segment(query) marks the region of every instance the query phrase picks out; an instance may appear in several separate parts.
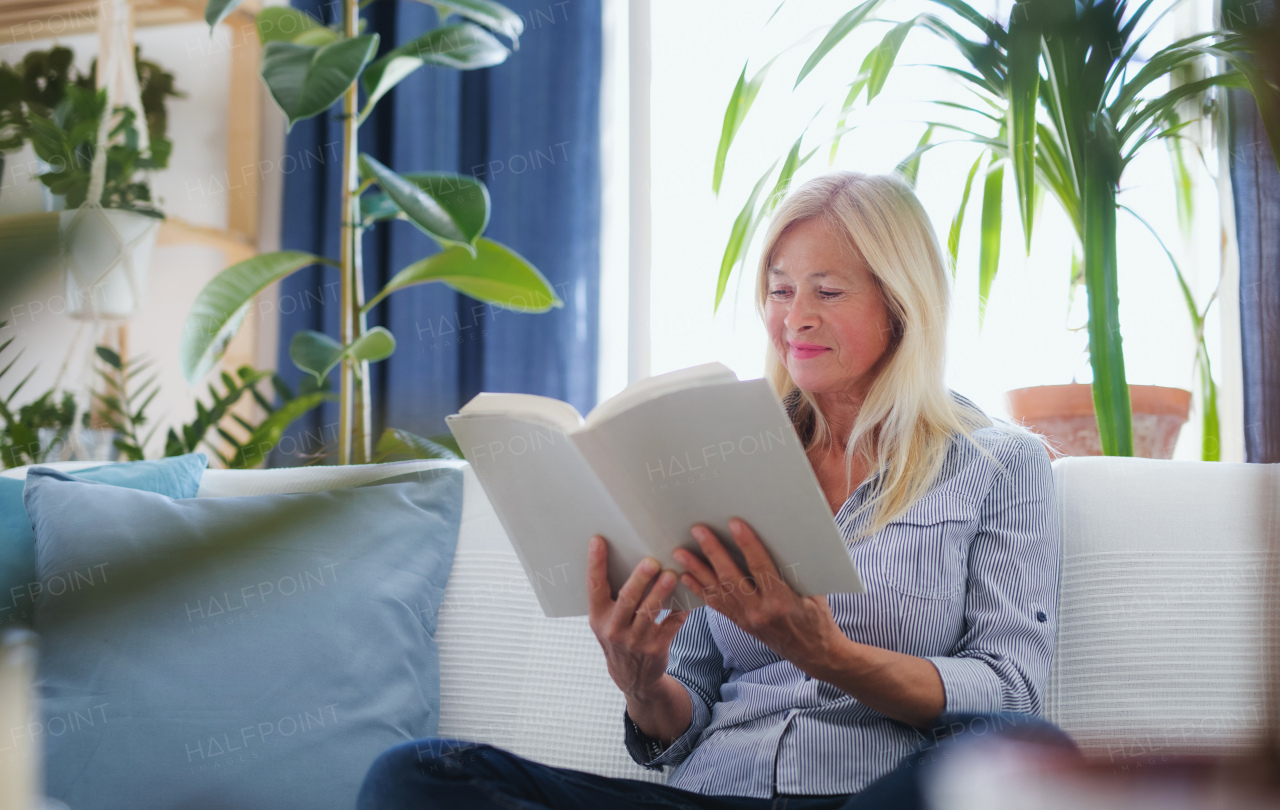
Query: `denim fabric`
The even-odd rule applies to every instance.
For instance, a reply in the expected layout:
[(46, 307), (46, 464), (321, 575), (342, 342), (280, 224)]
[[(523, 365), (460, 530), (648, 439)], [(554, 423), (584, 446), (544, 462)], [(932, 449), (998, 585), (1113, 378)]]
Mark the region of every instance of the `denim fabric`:
[(464, 808), (468, 810), (539, 810), (546, 807), (561, 810), (645, 810), (652, 807), (681, 810), (913, 810), (924, 807), (920, 785), (940, 753), (971, 739), (991, 734), (1075, 750), (1074, 744), (1056, 725), (1023, 713), (947, 715), (929, 732), (921, 735), (923, 741), (895, 769), (856, 794), (828, 796), (778, 796), (762, 798), (699, 794), (665, 785), (597, 775), (539, 764), (486, 744), (451, 739), (427, 738), (396, 746), (377, 759), (366, 776), (357, 805), (358, 810), (420, 810)]

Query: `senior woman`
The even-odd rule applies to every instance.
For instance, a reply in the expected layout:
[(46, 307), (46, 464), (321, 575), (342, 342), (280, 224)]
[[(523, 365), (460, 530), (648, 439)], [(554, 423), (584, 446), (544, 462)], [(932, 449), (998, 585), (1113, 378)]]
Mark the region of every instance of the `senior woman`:
[[(534, 807), (829, 808), (913, 807), (921, 802), (919, 775), (936, 747), (960, 745), (979, 728), (1071, 750), (1070, 740), (1038, 715), (1056, 633), (1059, 536), (1048, 453), (1032, 433), (993, 419), (943, 384), (949, 277), (939, 242), (917, 198), (901, 177), (835, 172), (803, 184), (779, 206), (770, 225), (758, 270), (755, 300), (768, 332), (767, 377), (782, 398), (865, 585), (867, 593), (801, 597), (787, 587), (759, 587), (783, 582), (750, 526), (734, 517), (729, 526), (750, 570), (741, 570), (707, 526), (692, 527), (703, 555), (675, 552), (683, 572), (660, 571), (656, 559), (640, 563), (614, 597), (606, 576), (607, 539), (593, 536), (589, 545), (590, 624), (604, 651), (610, 675), (625, 696), (624, 734), (630, 756), (646, 768), (673, 768), (665, 785), (605, 777), (540, 765), (488, 745), (429, 739), (390, 750), (371, 770), (361, 794), (361, 807)], [(659, 608), (680, 581), (703, 596), (708, 607), (667, 613)]]

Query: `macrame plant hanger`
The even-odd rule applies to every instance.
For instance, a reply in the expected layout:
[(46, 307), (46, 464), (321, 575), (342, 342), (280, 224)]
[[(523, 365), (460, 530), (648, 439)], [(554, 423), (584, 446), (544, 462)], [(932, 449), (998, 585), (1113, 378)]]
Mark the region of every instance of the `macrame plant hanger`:
[[(111, 133), (121, 116), (114, 111), (122, 107), (133, 111), (139, 151), (149, 150), (149, 134), (138, 81), (134, 54), (132, 6), (128, 0), (98, 0), (99, 51), (96, 75), (97, 88), (105, 93), (106, 101), (96, 138), (88, 191), (84, 203), (73, 212), (64, 212), (60, 230), (67, 271), (68, 312), (82, 322), (59, 371), (59, 384), (76, 356), (84, 358), (76, 399), (77, 407), (68, 445), (80, 447), (80, 416), (88, 408), (92, 413), (92, 393), (94, 381), (95, 346), (107, 344), (108, 332), (112, 332), (112, 345), (122, 359), (127, 357), (128, 344), (127, 323), (132, 311), (113, 311), (104, 306), (112, 272), (122, 273), (127, 285), (130, 310), (138, 306), (144, 291), (134, 249), (145, 240), (154, 237), (155, 222), (126, 238), (102, 204), (107, 170), (107, 154)], [(96, 252), (104, 246), (115, 252), (114, 258), (100, 257)], [(90, 337), (89, 351), (81, 347), (81, 336), (87, 331)], [(72, 307), (73, 297), (79, 306)]]

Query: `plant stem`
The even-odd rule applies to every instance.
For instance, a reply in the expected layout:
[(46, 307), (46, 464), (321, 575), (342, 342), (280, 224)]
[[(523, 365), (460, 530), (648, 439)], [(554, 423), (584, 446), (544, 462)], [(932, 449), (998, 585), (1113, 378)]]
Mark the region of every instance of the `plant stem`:
[[(344, 139), (343, 166), (341, 246), (340, 260), (342, 277), (339, 319), (340, 342), (344, 346), (350, 345), (357, 337), (358, 320), (355, 316), (359, 260), (358, 220), (352, 213), (354, 204), (358, 202), (357, 190), (359, 185), (357, 157), (358, 153), (358, 85), (354, 81), (343, 95), (343, 135)], [(356, 369), (350, 359), (343, 359), (340, 368), (340, 385), (338, 439), (338, 464), (343, 465), (353, 463), (353, 429), (356, 419)], [(344, 0), (345, 11), (344, 20), (346, 37), (358, 37), (358, 19), (359, 9), (357, 0)]]

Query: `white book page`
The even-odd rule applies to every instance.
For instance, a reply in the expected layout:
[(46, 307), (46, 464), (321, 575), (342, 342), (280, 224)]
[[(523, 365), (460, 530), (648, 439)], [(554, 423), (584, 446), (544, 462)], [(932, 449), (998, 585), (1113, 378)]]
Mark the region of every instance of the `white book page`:
[(667, 566), (681, 570), (670, 553), (678, 546), (701, 553), (690, 531), (695, 522), (707, 524), (734, 554), (738, 554), (727, 525), (730, 517), (739, 516), (754, 528), (789, 585), (803, 595), (864, 591), (829, 507), (787, 414), (766, 380), (758, 379), (676, 391), (634, 406), (603, 423), (587, 426), (570, 436), (652, 553)]
[(515, 549), (546, 616), (551, 617), (586, 615), (588, 611), (586, 580), (588, 543), (592, 534), (602, 534), (610, 546), (609, 569), (614, 595), (634, 567), (648, 552), (580, 452), (562, 430), (534, 421), (490, 412), (450, 415), (445, 421), (458, 442)]
[(722, 382), (735, 382), (737, 378), (733, 371), (722, 363), (712, 362), (642, 379), (632, 384), (613, 397), (600, 404), (587, 415), (584, 426), (589, 427), (600, 423), (640, 403), (654, 399), (670, 392)]
[(474, 397), (459, 410), (459, 414), (499, 414), (539, 421), (550, 426), (554, 426), (565, 432), (569, 432), (581, 426), (583, 422), (581, 415), (571, 404), (548, 397), (518, 393), (496, 393), (482, 392)]

